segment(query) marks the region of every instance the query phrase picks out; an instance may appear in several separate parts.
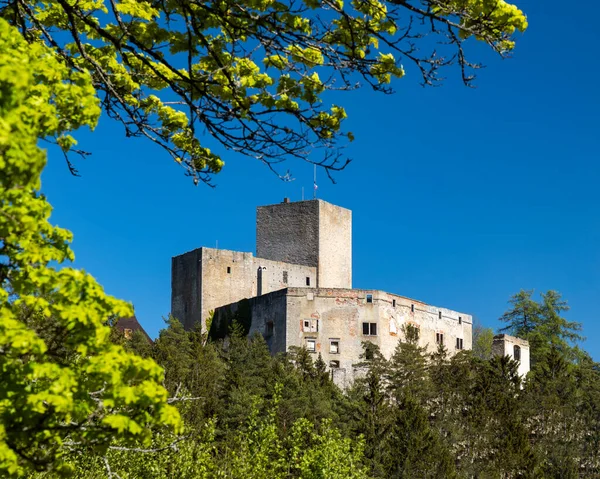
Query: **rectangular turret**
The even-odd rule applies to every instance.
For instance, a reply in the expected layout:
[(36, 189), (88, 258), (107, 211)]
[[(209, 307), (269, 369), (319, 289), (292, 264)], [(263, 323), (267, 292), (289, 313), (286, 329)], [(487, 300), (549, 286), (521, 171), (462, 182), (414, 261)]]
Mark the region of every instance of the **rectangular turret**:
[(282, 262), (305, 265), (317, 268), (317, 284), (308, 286), (332, 288), (352, 288), (352, 214), (350, 210), (319, 200), (292, 202), (285, 200), (282, 204), (257, 207), (257, 257)]

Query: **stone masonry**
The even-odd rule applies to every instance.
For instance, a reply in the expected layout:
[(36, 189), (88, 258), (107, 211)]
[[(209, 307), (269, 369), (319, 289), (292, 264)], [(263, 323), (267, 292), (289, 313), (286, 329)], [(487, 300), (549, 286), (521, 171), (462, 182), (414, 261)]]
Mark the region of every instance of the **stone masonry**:
[[(384, 356), (390, 358), (399, 341), (403, 340), (402, 327), (408, 324), (418, 327), (420, 344), (432, 353), (442, 342), (451, 355), (463, 349), (472, 349), (472, 319), (470, 315), (382, 291), (352, 289), (352, 214), (350, 210), (319, 200), (313, 200), (290, 203), (286, 198), (281, 204), (257, 207), (257, 256), (247, 253), (203, 247), (172, 258), (172, 313), (189, 330), (199, 323), (205, 328), (211, 311), (215, 311), (209, 334), (214, 338), (225, 337), (233, 320), (237, 320), (249, 334), (259, 333), (264, 336), (272, 354), (286, 352), (292, 347), (305, 347), (316, 356), (321, 353), (337, 385), (344, 387), (351, 383), (358, 372), (356, 365), (363, 350), (362, 343), (368, 341), (377, 344)], [(494, 338), (494, 353), (509, 355), (520, 361), (520, 374), (526, 374), (529, 369), (529, 345), (517, 338), (503, 336)]]
[(362, 342), (367, 341), (377, 344), (384, 356), (390, 359), (399, 341), (403, 340), (402, 325), (410, 324), (419, 328), (419, 344), (433, 353), (442, 341), (451, 356), (462, 349), (472, 349), (472, 317), (466, 314), (432, 306), (416, 300), (375, 290), (328, 288), (295, 288), (291, 287), (241, 302), (217, 308), (210, 335), (216, 339), (226, 335), (230, 323), (234, 319), (246, 326), (250, 335), (258, 333), (264, 336), (272, 354), (286, 352), (290, 346), (305, 347), (316, 355), (320, 354), (329, 367), (336, 382), (341, 387), (348, 386), (360, 371), (356, 366), (363, 351)]

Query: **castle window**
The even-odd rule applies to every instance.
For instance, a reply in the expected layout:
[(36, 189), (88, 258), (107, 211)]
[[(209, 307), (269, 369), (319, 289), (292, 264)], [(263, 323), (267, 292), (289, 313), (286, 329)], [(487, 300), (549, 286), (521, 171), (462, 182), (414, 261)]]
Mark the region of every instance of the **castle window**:
[(362, 324), (363, 328), (363, 335), (370, 336), (376, 336), (377, 334), (377, 325), (378, 324), (374, 323), (363, 322)]
[(306, 286), (310, 286), (310, 277), (306, 277)]
[(517, 345), (515, 345), (513, 349), (513, 356), (516, 361), (520, 361), (521, 359), (521, 348)]
[(442, 313), (443, 312), (439, 311), (439, 319), (442, 319)]
[(339, 354), (339, 339), (330, 339), (330, 347), (329, 352), (332, 354)]
[(303, 332), (318, 332), (318, 320), (316, 319), (307, 319), (303, 320)]
[(373, 303), (373, 295), (371, 294), (367, 294), (366, 297), (366, 302), (369, 303)]
[(332, 360), (331, 362), (330, 360), (329, 366), (330, 368), (335, 369), (340, 367), (340, 361), (338, 360)]
[(436, 343), (439, 345), (443, 345), (444, 343), (444, 334), (439, 332), (437, 333), (436, 334)]
[(462, 324), (462, 318), (460, 315), (458, 318), (458, 323), (459, 325)]
[(288, 273), (287, 271), (283, 271), (283, 283), (286, 284), (288, 283)]
[(411, 304), (411, 313), (414, 313), (415, 311), (415, 309), (414, 304)]
[(266, 324), (266, 336), (272, 336), (274, 331), (274, 325), (273, 321), (268, 321)]
[(310, 352), (316, 352), (316, 339), (312, 338), (306, 340), (306, 349)]
[(395, 309), (396, 305), (396, 299), (393, 299), (392, 301), (392, 305)]
[(456, 349), (461, 350), (463, 349), (463, 339), (461, 338), (456, 338)]
[(133, 330), (132, 329), (124, 328), (124, 337), (127, 339), (131, 339), (133, 334)]
[(231, 272), (231, 267), (228, 266), (227, 269), (227, 274), (230, 274)]

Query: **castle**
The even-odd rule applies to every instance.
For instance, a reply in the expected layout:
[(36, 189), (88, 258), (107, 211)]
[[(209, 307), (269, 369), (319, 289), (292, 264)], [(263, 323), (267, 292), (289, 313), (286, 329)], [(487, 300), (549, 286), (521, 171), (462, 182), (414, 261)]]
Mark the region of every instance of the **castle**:
[[(214, 312), (210, 326), (210, 335), (215, 338), (225, 336), (233, 319), (239, 321), (251, 335), (257, 332), (263, 335), (272, 353), (287, 352), (291, 346), (304, 347), (316, 355), (320, 353), (337, 384), (344, 387), (353, 381), (364, 340), (377, 344), (385, 357), (389, 358), (403, 337), (402, 325), (410, 324), (419, 328), (419, 343), (431, 353), (442, 343), (451, 355), (463, 349), (472, 349), (472, 319), (470, 315), (387, 292), (352, 288), (352, 214), (350, 210), (319, 200), (291, 202), (286, 198), (281, 204), (257, 207), (257, 254), (203, 247), (172, 258), (172, 282), (171, 313), (190, 329), (200, 322), (206, 330), (208, 317)], [(526, 341), (501, 334), (494, 339), (494, 353), (510, 355), (520, 361), (519, 373), (526, 374), (529, 369), (529, 347)]]

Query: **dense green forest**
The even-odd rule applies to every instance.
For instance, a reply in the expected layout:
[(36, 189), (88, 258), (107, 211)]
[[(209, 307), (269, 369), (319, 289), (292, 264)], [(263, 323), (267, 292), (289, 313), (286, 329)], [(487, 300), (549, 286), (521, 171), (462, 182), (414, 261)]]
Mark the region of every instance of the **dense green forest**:
[[(560, 316), (567, 306), (558, 293), (550, 291), (534, 301), (531, 291), (522, 291), (511, 298), (511, 307), (503, 316), (504, 330), (528, 339), (532, 348), (532, 370), (525, 379), (517, 375), (517, 363), (507, 357), (491, 357), (490, 330), (475, 328), (475, 351), (462, 351), (450, 358), (443, 346), (431, 356), (418, 346), (418, 329), (404, 329), (403, 340), (388, 361), (372, 343), (364, 343), (363, 359), (356, 366), (364, 369), (364, 376), (344, 393), (333, 384), (321, 358), (300, 348), (272, 358), (262, 336), (245, 337), (241, 327), (234, 326), (226, 342), (211, 342), (198, 331), (186, 332), (178, 321), (171, 317), (153, 345), (139, 331), (128, 341), (115, 332), (113, 338), (140, 355), (154, 358), (165, 370), (165, 385), (185, 421), (185, 431), (179, 435), (157, 429), (150, 445), (139, 447), (112, 445), (108, 450), (80, 452), (68, 458), (78, 478), (114, 477), (127, 478), (345, 478), (558, 477), (598, 477), (600, 473), (600, 367), (576, 344), (581, 326)], [(50, 472), (33, 477), (54, 477)]]

